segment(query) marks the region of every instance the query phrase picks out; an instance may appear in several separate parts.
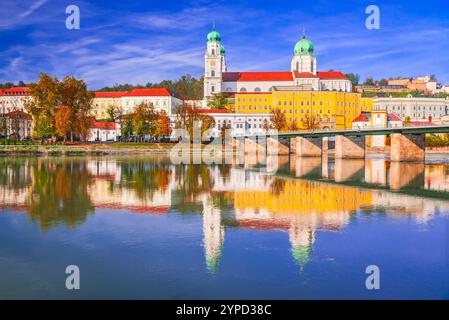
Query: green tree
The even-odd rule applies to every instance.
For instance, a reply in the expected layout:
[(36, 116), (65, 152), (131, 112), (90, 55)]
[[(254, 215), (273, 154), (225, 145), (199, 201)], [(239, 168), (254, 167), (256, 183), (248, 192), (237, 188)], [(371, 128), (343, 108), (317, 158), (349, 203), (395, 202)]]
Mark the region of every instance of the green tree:
[(355, 86), (359, 84), (359, 80), (360, 80), (359, 74), (349, 73), (347, 74), (346, 75), (346, 76), (351, 82), (353, 86)]
[(142, 141), (145, 135), (150, 135), (154, 136), (156, 132), (157, 126), (157, 115), (154, 110), (153, 105), (145, 102), (141, 102), (136, 108), (132, 116), (132, 123), (133, 131)]
[(363, 84), (366, 85), (373, 85), (375, 84), (373, 78), (374, 77), (368, 76), (365, 80)]
[(108, 120), (108, 121), (113, 122), (114, 122), (120, 117), (121, 113), (120, 111), (121, 109), (115, 106), (110, 106), (107, 108)]
[(210, 99), (208, 103), (208, 107), (211, 109), (226, 109), (227, 105), (227, 99), (223, 93), (217, 93)]
[(410, 116), (406, 116), (404, 120), (404, 125), (405, 127), (409, 127), (411, 124), (411, 120)]

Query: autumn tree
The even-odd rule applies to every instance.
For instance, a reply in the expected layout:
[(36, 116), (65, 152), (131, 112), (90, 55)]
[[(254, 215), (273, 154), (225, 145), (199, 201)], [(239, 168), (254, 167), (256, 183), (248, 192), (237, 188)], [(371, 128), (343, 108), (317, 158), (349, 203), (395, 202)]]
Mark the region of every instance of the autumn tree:
[(157, 114), (157, 126), (155, 136), (158, 137), (168, 136), (172, 133), (172, 129), (170, 125), (170, 119), (166, 112), (162, 111)]
[(89, 115), (95, 95), (94, 91), (88, 91), (86, 83), (82, 80), (78, 80), (72, 76), (68, 76), (59, 82), (59, 87), (60, 105), (69, 107), (71, 111), (71, 123), (72, 130), (70, 133), (71, 142), (74, 138), (74, 135), (81, 139), (86, 139), (92, 119)]
[(293, 121), (289, 124), (288, 129), (290, 131), (297, 131), (299, 129), (298, 126), (297, 122), (295, 121)]
[(41, 73), (38, 82), (29, 84), (29, 92), (32, 98), (26, 102), (25, 107), (32, 117), (35, 125), (34, 135), (39, 138), (48, 138), (56, 135), (56, 114), (60, 106), (65, 106), (70, 109), (70, 113), (65, 114), (65, 116), (71, 115), (68, 121), (70, 122), (70, 138), (72, 142), (75, 136), (85, 139), (92, 119), (88, 116), (92, 107), (92, 102), (95, 95), (94, 92), (87, 90), (87, 84), (82, 80), (78, 80), (72, 76), (69, 76), (60, 81), (55, 77), (53, 78), (44, 73)]
[(31, 95), (31, 99), (25, 102), (25, 107), (30, 115), (32, 116), (35, 127), (34, 133), (35, 137), (43, 139), (52, 137), (55, 133), (55, 115), (57, 106), (60, 105), (59, 88), (59, 82), (57, 78), (53, 78), (44, 73), (41, 73), (38, 82), (29, 84), (29, 94)]
[(311, 114), (306, 114), (302, 121), (302, 127), (306, 130), (314, 130), (318, 128), (319, 128), (319, 119), (317, 116), (309, 115)]
[(179, 130), (185, 130), (185, 133), (189, 135), (190, 142), (193, 142), (194, 136), (195, 126), (199, 126), (201, 136), (209, 129), (213, 128), (215, 125), (215, 121), (213, 117), (202, 112), (199, 108), (191, 106), (187, 104), (182, 104), (175, 109), (175, 128)]
[(206, 132), (210, 129), (212, 129), (215, 125), (215, 120), (212, 116), (205, 114), (201, 114), (199, 120), (201, 124), (201, 137), (203, 137)]
[(286, 119), (285, 115), (280, 109), (276, 108), (271, 111), (272, 118), (271, 119), (271, 123), (273, 128), (279, 131), (283, 131), (286, 127)]
[(72, 110), (69, 107), (65, 106), (60, 106), (57, 110), (55, 116), (55, 125), (56, 133), (64, 139), (64, 142), (66, 142), (67, 136), (73, 131), (71, 119), (73, 118), (72, 114)]

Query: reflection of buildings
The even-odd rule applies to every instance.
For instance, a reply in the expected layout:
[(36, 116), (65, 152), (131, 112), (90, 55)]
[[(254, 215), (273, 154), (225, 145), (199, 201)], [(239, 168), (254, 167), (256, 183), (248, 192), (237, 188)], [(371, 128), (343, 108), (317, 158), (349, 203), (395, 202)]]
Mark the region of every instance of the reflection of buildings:
[[(390, 163), (384, 160), (377, 160), (328, 162), (317, 159), (294, 159), (285, 167), (280, 158), (278, 163), (286, 177), (259, 172), (256, 165), (253, 170), (230, 166), (184, 166), (184, 170), (166, 163), (153, 163), (147, 160), (99, 158), (95, 159), (71, 160), (37, 159), (26, 161), (7, 159), (0, 166), (0, 208), (25, 211), (34, 216), (44, 215), (48, 204), (55, 205), (63, 196), (69, 212), (54, 210), (59, 216), (47, 215), (47, 220), (59, 222), (62, 215), (75, 212), (69, 210), (71, 204), (79, 202), (73, 190), (80, 190), (89, 196), (83, 198), (96, 208), (124, 209), (134, 212), (154, 214), (166, 214), (172, 206), (180, 214), (203, 214), (204, 252), (207, 267), (212, 273), (216, 272), (223, 250), (225, 227), (249, 228), (260, 230), (278, 230), (288, 232), (292, 256), (301, 268), (310, 260), (317, 231), (340, 231), (349, 223), (351, 216), (361, 210), (366, 213), (385, 212), (389, 215), (412, 216), (420, 223), (425, 223), (435, 214), (436, 208), (449, 209), (448, 201), (409, 195), (403, 192), (418, 189), (449, 191), (449, 164), (430, 164)], [(48, 202), (29, 201), (37, 195)], [(67, 190), (66, 185), (81, 187)], [(81, 223), (86, 220), (66, 218)], [(325, 180), (318, 176), (326, 172)], [(383, 190), (389, 187), (395, 192)]]
[(339, 186), (318, 182), (296, 179), (283, 179), (275, 178), (271, 180), (272, 190), (248, 190), (234, 192), (235, 218), (239, 227), (288, 230), (292, 254), (301, 267), (308, 261), (312, 252), (312, 245), (315, 239), (315, 230), (337, 231), (341, 230), (348, 222), (351, 214), (361, 207), (372, 206), (372, 193), (368, 190), (361, 190), (351, 187)]
[(215, 273), (218, 267), (221, 257), (224, 239), (224, 227), (221, 222), (221, 210), (212, 204), (212, 201), (210, 197), (206, 195), (204, 195), (202, 200), (203, 204), (203, 224), (204, 242), (204, 246), (206, 262), (207, 267), (210, 272)]

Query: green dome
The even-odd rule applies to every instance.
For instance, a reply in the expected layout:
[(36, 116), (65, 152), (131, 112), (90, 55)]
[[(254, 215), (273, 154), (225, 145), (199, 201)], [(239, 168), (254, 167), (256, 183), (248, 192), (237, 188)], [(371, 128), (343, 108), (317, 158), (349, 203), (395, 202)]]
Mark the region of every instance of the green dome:
[(210, 32), (207, 36), (208, 43), (209, 42), (220, 42), (221, 40), (221, 36), (214, 28), (214, 30)]
[(294, 51), (295, 56), (296, 55), (312, 55), (314, 51), (314, 47), (313, 43), (304, 36), (303, 37), (295, 46)]
[(220, 52), (220, 53), (224, 55), (226, 53), (225, 49), (223, 45), (221, 45)]
[(306, 263), (310, 260), (312, 253), (311, 247), (298, 244), (291, 249), (291, 250), (293, 257), (298, 264), (303, 269)]

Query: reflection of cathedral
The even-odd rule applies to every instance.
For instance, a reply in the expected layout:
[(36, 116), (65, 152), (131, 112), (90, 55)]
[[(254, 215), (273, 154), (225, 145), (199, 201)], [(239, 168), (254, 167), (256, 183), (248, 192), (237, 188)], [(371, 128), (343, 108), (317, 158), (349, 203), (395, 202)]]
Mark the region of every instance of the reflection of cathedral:
[[(181, 174), (178, 167), (165, 163), (154, 164), (136, 159), (120, 160), (102, 159), (73, 160), (35, 159), (31, 161), (5, 160), (0, 166), (0, 208), (25, 212), (42, 222), (47, 219), (51, 227), (62, 221), (74, 226), (85, 221), (87, 215), (96, 209), (123, 210), (133, 213), (158, 214), (167, 214), (171, 208), (183, 208), (186, 198), (197, 205), (188, 213), (202, 214), (205, 261), (208, 269), (213, 273), (217, 271), (223, 251), (225, 231), (226, 226), (264, 230), (277, 230), (288, 233), (293, 260), (302, 268), (310, 260), (317, 230), (340, 231), (349, 223), (351, 216), (362, 210), (366, 212), (386, 212), (390, 215), (398, 216), (411, 215), (420, 223), (425, 223), (433, 216), (437, 207), (449, 211), (448, 201), (427, 198), (396, 192), (340, 184), (355, 175), (364, 177), (365, 183), (398, 185), (397, 191), (404, 186), (423, 187), (424, 192), (430, 189), (447, 190), (449, 171), (447, 164), (388, 164), (383, 160), (363, 161), (359, 164), (353, 161), (335, 163), (332, 174), (336, 183), (308, 180), (303, 177), (315, 172), (329, 172), (321, 168), (324, 164), (319, 161), (293, 161), (287, 166), (294, 177), (281, 177), (230, 166), (215, 166), (189, 167)], [(72, 210), (72, 203), (81, 203), (80, 199), (89, 205)], [(61, 200), (66, 203), (66, 211), (57, 210)], [(47, 209), (55, 207), (55, 215), (49, 214)], [(84, 216), (78, 209), (85, 209)]]
[(210, 196), (204, 195), (202, 199), (203, 207), (203, 222), (204, 244), (206, 263), (207, 269), (214, 274), (217, 270), (221, 257), (223, 247), (224, 237), (224, 227), (221, 222), (221, 210), (213, 205)]

